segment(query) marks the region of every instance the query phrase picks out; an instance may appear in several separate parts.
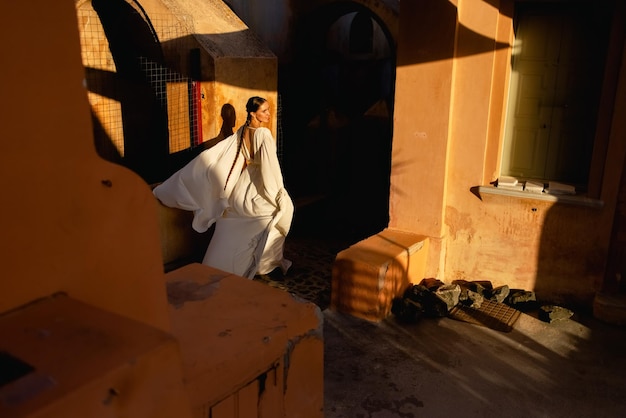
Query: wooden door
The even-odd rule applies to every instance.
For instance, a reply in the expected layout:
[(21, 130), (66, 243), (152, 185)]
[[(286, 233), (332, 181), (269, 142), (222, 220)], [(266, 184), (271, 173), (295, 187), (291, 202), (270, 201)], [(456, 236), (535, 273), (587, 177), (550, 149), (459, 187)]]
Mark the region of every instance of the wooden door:
[(519, 8), (516, 18), (516, 36), (513, 51), (511, 80), (503, 157), (502, 174), (520, 177), (569, 182), (579, 185), (586, 184), (594, 141), (597, 109), (604, 65), (608, 16), (599, 10), (595, 12), (580, 6), (561, 3), (551, 6), (534, 4)]

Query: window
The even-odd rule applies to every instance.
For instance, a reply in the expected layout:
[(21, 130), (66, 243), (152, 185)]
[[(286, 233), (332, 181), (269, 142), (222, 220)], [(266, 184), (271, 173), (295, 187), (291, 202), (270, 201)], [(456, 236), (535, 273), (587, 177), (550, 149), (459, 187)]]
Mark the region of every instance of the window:
[(605, 2), (545, 3), (517, 3), (515, 21), (515, 41), (513, 49), (511, 80), (502, 161), (501, 174), (525, 180), (532, 179), (546, 182), (551, 180), (574, 185), (577, 191), (586, 190), (589, 176), (598, 116), (598, 109), (603, 79), (610, 24), (610, 9)]

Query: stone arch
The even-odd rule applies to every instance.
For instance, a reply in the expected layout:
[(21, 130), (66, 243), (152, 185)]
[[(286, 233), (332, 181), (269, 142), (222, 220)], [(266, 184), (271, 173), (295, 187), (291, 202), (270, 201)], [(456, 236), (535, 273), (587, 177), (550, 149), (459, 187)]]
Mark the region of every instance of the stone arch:
[(309, 15), (317, 10), (325, 10), (330, 11), (330, 15), (345, 12), (345, 10), (364, 9), (368, 10), (376, 19), (382, 27), (386, 28), (389, 33), (389, 38), (395, 48), (398, 32), (398, 25), (399, 1), (363, 0), (354, 0), (349, 2), (338, 0), (320, 0), (313, 2), (303, 2), (295, 8), (295, 15), (301, 16), (305, 16)]
[[(378, 1), (353, 1), (349, 2), (326, 0), (309, 4), (294, 11), (295, 18), (294, 55), (293, 59), (296, 64), (296, 72), (298, 76), (308, 78), (309, 91), (315, 94), (323, 90), (325, 86), (315, 85), (319, 81), (316, 72), (319, 67), (326, 61), (334, 59), (329, 57), (325, 47), (325, 34), (333, 23), (343, 16), (355, 12), (368, 15), (378, 24), (388, 42), (391, 55), (392, 78), (395, 79), (395, 75), (397, 20), (397, 10), (381, 6), (382, 2)], [(318, 105), (306, 102), (299, 108), (305, 113), (310, 110), (305, 107)], [(393, 106), (392, 100), (388, 100), (388, 106)]]

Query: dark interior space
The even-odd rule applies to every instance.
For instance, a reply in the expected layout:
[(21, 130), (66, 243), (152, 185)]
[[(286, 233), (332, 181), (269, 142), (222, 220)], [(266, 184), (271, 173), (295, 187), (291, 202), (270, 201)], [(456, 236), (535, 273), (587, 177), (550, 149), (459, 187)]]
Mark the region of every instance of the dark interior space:
[[(293, 63), (279, 65), (279, 94), (282, 102), (283, 150), (282, 161), (286, 186), (295, 201), (297, 209), (292, 234), (295, 238), (305, 236), (352, 243), (378, 232), (388, 225), (389, 176), (390, 171), (395, 57), (392, 42), (386, 37), (392, 55), (380, 57), (373, 54), (373, 27), (376, 17), (358, 5), (335, 4), (321, 9), (299, 20)], [(332, 24), (348, 14), (353, 15), (349, 36), (349, 51), (338, 51), (336, 46), (326, 41)]]
[[(354, 3), (338, 3), (318, 10), (298, 21), (294, 51), (298, 51), (292, 62), (279, 64), (280, 124), (282, 128), (279, 149), (286, 187), (294, 201), (296, 208), (292, 228), (285, 243), (285, 256), (294, 263), (286, 276), (260, 276), (256, 278), (316, 303), (322, 310), (329, 306), (333, 265), (336, 255), (353, 244), (387, 228), (389, 217), (389, 190), (395, 74), (395, 46), (385, 27), (371, 12)], [(348, 52), (328, 42), (330, 28), (342, 18), (350, 20)], [(379, 25), (378, 42), (386, 43), (388, 54), (374, 54), (374, 25)]]

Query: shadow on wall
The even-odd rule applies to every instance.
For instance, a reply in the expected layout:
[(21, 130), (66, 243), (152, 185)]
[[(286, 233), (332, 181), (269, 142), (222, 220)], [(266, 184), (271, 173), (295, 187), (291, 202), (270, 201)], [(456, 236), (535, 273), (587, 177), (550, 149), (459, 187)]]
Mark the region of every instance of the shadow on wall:
[(181, 168), (202, 152), (212, 147), (226, 138), (235, 133), (234, 129), (236, 126), (236, 112), (234, 107), (231, 104), (227, 103), (221, 107), (221, 116), (222, 122), (220, 130), (217, 136), (198, 144), (169, 155), (168, 168), (168, 175), (170, 175)]
[[(132, 169), (149, 183), (159, 180), (159, 170), (164, 164), (168, 149), (168, 120), (167, 109), (160, 102), (157, 92), (165, 89), (164, 81), (155, 84), (149, 77), (151, 67), (165, 67), (165, 59), (158, 39), (146, 16), (141, 14), (124, 0), (93, 0), (92, 5), (98, 16), (102, 25), (116, 69), (116, 74), (103, 74), (99, 70), (87, 69), (86, 74), (89, 90), (119, 102), (121, 109), (121, 119), (123, 126), (123, 157), (124, 165)], [(115, 88), (108, 88), (110, 83), (93, 83), (95, 76), (102, 80), (107, 78), (114, 82)]]
[(608, 249), (599, 244), (605, 241), (602, 237), (598, 236), (599, 227), (594, 234), (590, 235), (589, 225), (600, 223), (602, 210), (562, 204), (555, 204), (549, 208), (544, 220), (538, 254), (536, 280), (534, 290), (539, 301), (545, 303), (562, 305), (575, 310), (586, 309), (592, 306), (595, 294), (603, 280)]

